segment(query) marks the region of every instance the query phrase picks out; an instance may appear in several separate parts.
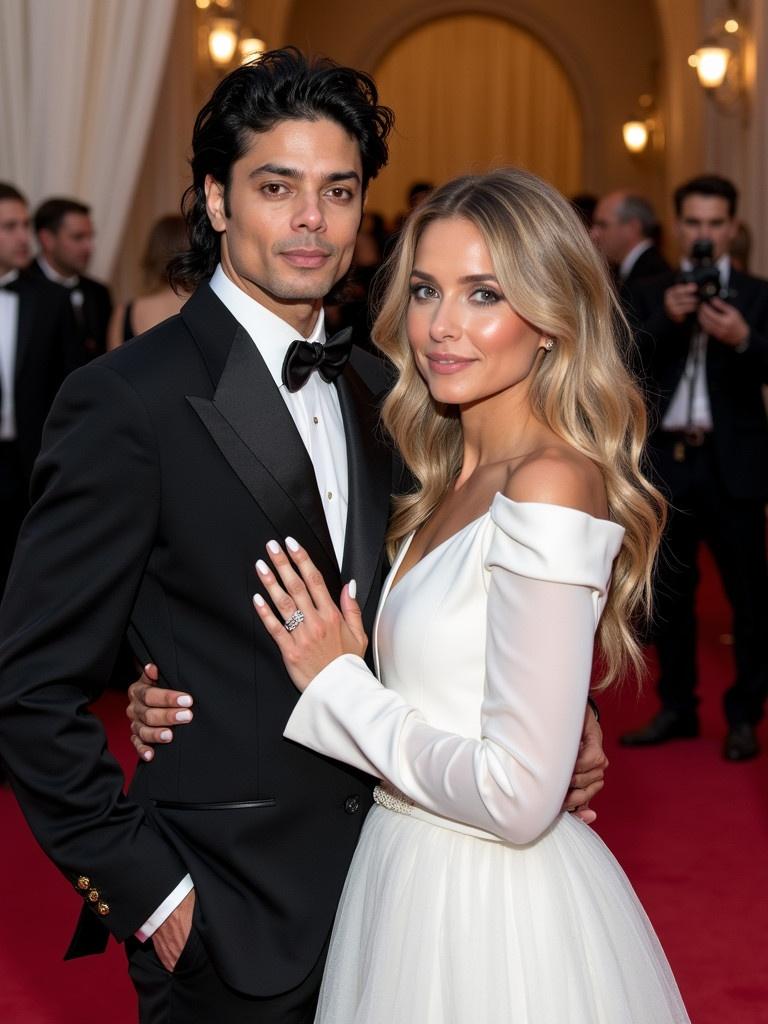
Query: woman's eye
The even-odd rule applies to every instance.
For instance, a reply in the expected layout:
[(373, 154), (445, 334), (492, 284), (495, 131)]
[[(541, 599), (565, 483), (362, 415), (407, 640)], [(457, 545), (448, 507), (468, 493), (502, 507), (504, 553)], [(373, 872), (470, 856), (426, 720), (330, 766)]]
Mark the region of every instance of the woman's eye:
[(412, 284), (410, 288), (411, 295), (417, 300), (423, 301), (435, 297), (437, 293), (435, 289), (428, 285), (424, 284)]
[(501, 301), (502, 296), (494, 290), (486, 288), (481, 288), (475, 290), (472, 294), (471, 298), (479, 304), (492, 304)]

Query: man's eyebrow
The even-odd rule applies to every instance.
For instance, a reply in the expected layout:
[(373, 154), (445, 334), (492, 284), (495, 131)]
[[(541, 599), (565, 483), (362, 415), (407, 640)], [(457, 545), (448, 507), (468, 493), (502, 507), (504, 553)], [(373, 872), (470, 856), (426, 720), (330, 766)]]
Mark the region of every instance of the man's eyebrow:
[[(305, 175), (303, 171), (297, 168), (268, 162), (250, 171), (248, 177), (252, 179), (261, 175), (266, 174), (298, 180), (304, 179)], [(361, 183), (360, 176), (355, 169), (332, 172), (323, 179), (324, 182), (354, 181)]]

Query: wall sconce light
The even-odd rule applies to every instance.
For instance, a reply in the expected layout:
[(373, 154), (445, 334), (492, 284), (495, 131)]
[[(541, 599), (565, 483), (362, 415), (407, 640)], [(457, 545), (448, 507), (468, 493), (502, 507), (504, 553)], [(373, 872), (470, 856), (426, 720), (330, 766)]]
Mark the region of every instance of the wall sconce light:
[(242, 65), (262, 55), (267, 50), (267, 44), (258, 34), (243, 26), (239, 16), (239, 5), (236, 0), (196, 0), (196, 6), (202, 12), (199, 24), (205, 40), (202, 44), (214, 66), (223, 71), (230, 67), (237, 57)]
[(211, 59), (218, 67), (225, 67), (231, 62), (238, 47), (239, 31), (239, 24), (235, 18), (216, 18), (211, 21), (208, 39), (208, 48)]
[(748, 99), (745, 72), (745, 55), (747, 35), (743, 17), (739, 15), (737, 0), (730, 0), (728, 16), (719, 18), (712, 26), (708, 35), (699, 48), (688, 59), (688, 65), (695, 69), (699, 83), (711, 99), (724, 111), (731, 112), (739, 110), (746, 113)]
[(267, 45), (265, 41), (248, 30), (244, 29), (241, 33), (241, 37), (238, 44), (238, 49), (240, 56), (240, 63), (244, 64), (261, 56), (267, 50)]
[(653, 95), (649, 93), (643, 93), (638, 99), (639, 114), (625, 121), (622, 127), (622, 137), (625, 148), (632, 154), (636, 155), (645, 151), (654, 133), (660, 127), (653, 112), (655, 103)]
[(649, 130), (646, 122), (638, 120), (627, 120), (622, 127), (622, 134), (625, 147), (630, 153), (637, 154), (645, 150), (649, 140)]

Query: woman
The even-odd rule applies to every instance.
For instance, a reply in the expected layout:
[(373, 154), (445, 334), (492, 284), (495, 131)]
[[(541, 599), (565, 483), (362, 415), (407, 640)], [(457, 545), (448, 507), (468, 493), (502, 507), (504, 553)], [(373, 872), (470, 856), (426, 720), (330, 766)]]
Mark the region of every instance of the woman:
[(394, 560), (372, 637), (379, 679), (361, 660), (366, 646), (351, 580), (337, 609), (305, 551), (293, 538), (271, 543), (257, 570), (270, 602), (258, 593), (253, 601), (301, 694), (284, 736), (382, 779), (353, 861), (334, 926), (317, 1019), (325, 1024), (516, 1022), (532, 1024), (663, 1023), (689, 1020), (662, 951), (626, 877), (596, 834), (560, 809), (577, 750), (596, 637), (606, 686), (641, 658), (629, 625), (647, 605), (652, 566), (663, 518), (663, 502), (638, 468), (646, 421), (642, 401), (625, 371), (617, 342), (623, 322), (602, 267), (576, 214), (556, 191), (523, 171), (501, 171), (455, 181), (435, 191), (411, 216), (399, 241), (373, 339), (399, 371), (382, 416), (419, 486), (397, 499), (389, 537)]
[(188, 293), (177, 294), (170, 286), (167, 274), (167, 266), (171, 259), (188, 248), (187, 227), (183, 217), (169, 214), (158, 219), (153, 226), (149, 235), (142, 261), (142, 268), (145, 279), (145, 292), (136, 299), (116, 306), (111, 318), (108, 330), (107, 345), (108, 350), (114, 349), (172, 316), (177, 314), (189, 296)]

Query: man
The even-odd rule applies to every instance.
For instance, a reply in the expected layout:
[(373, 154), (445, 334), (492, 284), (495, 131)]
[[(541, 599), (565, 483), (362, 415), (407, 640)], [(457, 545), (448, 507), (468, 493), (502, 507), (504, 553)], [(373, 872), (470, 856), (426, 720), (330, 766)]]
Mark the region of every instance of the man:
[[(86, 903), (70, 955), (100, 951), (108, 930), (126, 943), (143, 1022), (311, 1021), (325, 948), (342, 884), (371, 797), (369, 780), (281, 737), (297, 697), (271, 639), (261, 630), (252, 610), (253, 566), (270, 538), (300, 537), (336, 596), (352, 576), (369, 632), (386, 566), (383, 545), (393, 473), (391, 453), (379, 438), (376, 393), (386, 384), (380, 361), (335, 339), (324, 346), (322, 299), (351, 261), (368, 182), (385, 163), (391, 112), (378, 105), (374, 82), (359, 72), (283, 50), (235, 71), (222, 81), (196, 120), (187, 208), (194, 248), (176, 263), (175, 281), (199, 286), (178, 316), (73, 376), (55, 404), (34, 483), (36, 500), (18, 549), (16, 578), (32, 581), (10, 591), (0, 614), (0, 741), (25, 812), (46, 849)], [(159, 747), (153, 765), (140, 764), (128, 799), (97, 722), (83, 708), (102, 689), (125, 630), (138, 657), (158, 662), (167, 689), (189, 688), (196, 700), (195, 719), (172, 746)]]
[[(670, 500), (670, 517), (658, 571), (655, 611), (661, 709), (648, 725), (622, 737), (624, 745), (647, 745), (698, 734), (695, 601), (698, 547), (703, 540), (710, 546), (732, 607), (736, 677), (723, 700), (728, 727), (723, 753), (728, 760), (740, 761), (758, 754), (755, 726), (762, 716), (768, 681), (768, 650), (764, 644), (768, 609), (764, 505), (768, 489), (768, 425), (761, 387), (768, 378), (768, 283), (733, 269), (727, 251), (736, 230), (737, 192), (731, 182), (717, 176), (702, 176), (683, 185), (674, 193), (683, 275), (671, 275), (632, 290), (631, 301), (640, 327), (639, 342), (653, 415), (659, 426), (650, 439), (650, 456), (657, 475)], [(695, 244), (711, 242), (712, 256), (691, 263)]]
[(39, 279), (46, 279), (65, 287), (69, 292), (75, 317), (81, 336), (85, 361), (105, 352), (107, 330), (112, 309), (110, 293), (107, 286), (85, 274), (92, 257), (94, 245), (94, 230), (88, 206), (76, 200), (67, 198), (49, 198), (40, 205), (34, 214), (34, 226), (40, 250), (30, 269), (30, 273)]
[(669, 267), (656, 246), (659, 229), (658, 221), (651, 205), (646, 199), (624, 190), (617, 190), (602, 197), (597, 203), (590, 232), (591, 237), (615, 273), (617, 283), (622, 294), (639, 281), (657, 276), (668, 271)]
[(39, 450), (43, 425), (56, 392), (67, 373), (79, 364), (74, 323), (66, 292), (57, 286), (32, 280), (24, 271), (30, 256), (30, 218), (26, 198), (12, 185), (0, 182), (0, 595), (4, 588), (19, 528), (28, 508), (28, 488), (33, 464)]

